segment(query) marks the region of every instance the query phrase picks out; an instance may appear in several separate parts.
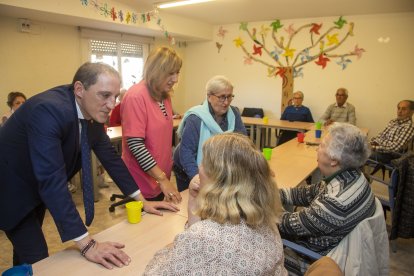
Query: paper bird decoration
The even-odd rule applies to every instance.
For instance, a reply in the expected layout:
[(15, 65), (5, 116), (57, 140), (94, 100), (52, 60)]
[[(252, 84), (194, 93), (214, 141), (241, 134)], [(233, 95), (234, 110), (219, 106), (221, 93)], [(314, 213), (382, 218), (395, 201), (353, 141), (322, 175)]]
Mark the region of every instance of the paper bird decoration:
[(253, 44), (253, 55), (260, 55), (261, 57), (262, 53), (262, 46), (256, 46), (256, 44)]
[(340, 30), (344, 25), (345, 24), (348, 22), (342, 18), (342, 16), (340, 16), (340, 18), (336, 21), (334, 23)]
[(322, 54), (318, 56), (320, 57), (319, 58), (318, 61), (314, 62), (318, 65), (322, 66), (322, 68), (323, 70), (326, 66), (328, 61), (330, 61), (330, 59), (326, 57)]
[(338, 33), (336, 33), (332, 35), (327, 35), (327, 39), (328, 41), (327, 45), (329, 46), (334, 44), (337, 45), (339, 44), (338, 37), (337, 39)]
[(276, 61), (279, 60), (279, 55), (283, 52), (282, 50), (278, 50), (278, 48), (276, 47), (274, 47), (274, 51), (271, 51), (270, 53), (271, 55)]
[(353, 52), (351, 53), (354, 54), (355, 54), (359, 60), (361, 57), (363, 52), (365, 52), (365, 49), (357, 47), (359, 46), (357, 45), (356, 45)]
[(256, 33), (257, 32), (256, 28), (252, 28), (252, 38), (255, 42), (255, 43), (259, 44), (261, 43), (257, 40)]
[(268, 33), (270, 30), (270, 28), (265, 26), (266, 25), (261, 25), (260, 35), (261, 35), (265, 37), (266, 37)]
[(131, 20), (131, 13), (129, 12), (127, 12), (126, 19), (127, 24), (129, 24)]
[(350, 36), (353, 36), (355, 34), (353, 33), (354, 23), (352, 22), (350, 23), (349, 24), (349, 29), (348, 34), (349, 32)]
[(271, 67), (268, 67), (267, 69), (268, 77), (273, 77), (274, 76), (275, 68)]
[(279, 75), (283, 80), (284, 76), (285, 78), (286, 68), (282, 67), (278, 67), (278, 71), (274, 74), (277, 75)]
[(124, 15), (122, 10), (121, 9), (118, 13), (118, 17), (121, 23), (122, 22), (124, 21)]
[(272, 22), (270, 25), (272, 27), (273, 31), (277, 32), (278, 30), (279, 29), (283, 27), (283, 26), (278, 18), (277, 20)]
[(244, 64), (247, 65), (252, 65), (253, 64), (253, 60), (248, 56), (245, 56), (244, 59)]
[(285, 50), (285, 54), (284, 52), (283, 56), (293, 58), (294, 53), (296, 50), (297, 49), (286, 48)]
[(217, 42), (216, 43), (216, 48), (218, 49), (218, 53), (220, 53), (220, 51), (223, 45), (221, 43)]
[(236, 47), (239, 47), (243, 45), (244, 43), (244, 41), (239, 37), (233, 40), (233, 43), (234, 41)]
[(240, 25), (239, 29), (244, 31), (248, 31), (247, 30), (248, 23), (246, 22), (242, 22)]
[(290, 24), (288, 28), (285, 28), (285, 31), (290, 35), (288, 36), (292, 36), (295, 32), (294, 27), (293, 29), (293, 24)]
[(324, 40), (320, 41), (320, 45), (319, 46), (320, 52), (323, 52), (324, 50), (324, 41), (322, 41)]
[(303, 74), (302, 70), (303, 72), (303, 67), (301, 67), (298, 69), (295, 68), (293, 74), (293, 76), (294, 78), (301, 77), (303, 78)]
[(229, 30), (226, 30), (222, 27), (224, 26), (220, 26), (218, 31), (217, 36), (222, 38), (223, 40), (225, 36), (228, 31)]
[(345, 59), (343, 56), (340, 61), (336, 62), (336, 63), (342, 67), (342, 70), (345, 70), (348, 64), (353, 62), (349, 59)]
[(302, 62), (307, 61), (312, 59), (312, 58), (309, 53), (309, 49), (307, 49), (303, 50), (300, 54), (301, 54), (301, 60)]
[(100, 8), (99, 4), (96, 0), (92, 0), (91, 3), (94, 9), (95, 8), (97, 10), (101, 9)]
[(104, 5), (100, 7), (101, 15), (106, 16), (104, 17), (108, 17), (110, 14), (110, 9), (109, 11), (108, 7), (106, 3)]
[(112, 7), (110, 12), (112, 20), (115, 21), (117, 18), (117, 14), (114, 7)]
[(320, 35), (319, 30), (321, 29), (322, 25), (322, 23), (320, 24), (313, 23), (312, 26), (311, 30), (310, 28), (310, 33), (314, 33), (315, 34)]

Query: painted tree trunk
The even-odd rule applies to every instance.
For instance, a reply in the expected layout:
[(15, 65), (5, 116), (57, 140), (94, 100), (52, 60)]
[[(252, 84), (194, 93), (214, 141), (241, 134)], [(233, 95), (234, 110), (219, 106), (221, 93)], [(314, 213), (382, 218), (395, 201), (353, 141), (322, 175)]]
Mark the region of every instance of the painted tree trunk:
[(283, 77), (282, 88), (281, 110), (281, 114), (289, 104), (292, 99), (293, 95), (293, 86), (294, 82), (293, 75), (293, 68), (291, 67), (287, 67), (283, 68), (286, 69), (285, 73)]

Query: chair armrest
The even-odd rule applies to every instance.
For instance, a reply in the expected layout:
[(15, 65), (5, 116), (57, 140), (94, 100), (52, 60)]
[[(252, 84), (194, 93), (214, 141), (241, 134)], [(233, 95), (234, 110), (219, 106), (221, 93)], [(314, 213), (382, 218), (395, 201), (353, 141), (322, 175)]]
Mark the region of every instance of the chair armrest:
[(300, 245), (293, 242), (289, 241), (285, 239), (282, 239), (283, 245), (289, 248), (298, 253), (302, 254), (315, 260), (317, 260), (321, 258), (323, 256), (315, 252)]

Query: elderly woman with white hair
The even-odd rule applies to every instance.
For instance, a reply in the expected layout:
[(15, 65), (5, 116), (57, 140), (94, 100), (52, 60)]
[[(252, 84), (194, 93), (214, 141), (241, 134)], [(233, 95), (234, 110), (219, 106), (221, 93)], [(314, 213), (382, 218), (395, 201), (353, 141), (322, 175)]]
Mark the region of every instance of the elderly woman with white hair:
[[(317, 158), (319, 168), (324, 177), (320, 183), (287, 189), (280, 189), (281, 203), (298, 206), (304, 206), (297, 212), (285, 212), (279, 225), (279, 230), (282, 237), (300, 244), (322, 255), (326, 255), (330, 250), (337, 246), (342, 239), (353, 230), (358, 223), (374, 214), (375, 210), (375, 199), (369, 183), (360, 169), (365, 163), (370, 153), (366, 136), (355, 126), (345, 123), (335, 123), (328, 128), (328, 133), (323, 139), (318, 149)], [(285, 263), (288, 269), (289, 264)]]
[(184, 114), (183, 119), (178, 129), (177, 133), (181, 140), (174, 153), (174, 164), (173, 169), (176, 176), (178, 190), (181, 191), (187, 189), (191, 179), (198, 175), (198, 166), (201, 162), (202, 158), (202, 145), (208, 138), (216, 134), (227, 132), (236, 132), (246, 134), (246, 130), (239, 113), (237, 109), (230, 105), (234, 97), (233, 90), (233, 86), (229, 80), (223, 76), (215, 76), (207, 82), (206, 89), (207, 97), (203, 104), (193, 107)]

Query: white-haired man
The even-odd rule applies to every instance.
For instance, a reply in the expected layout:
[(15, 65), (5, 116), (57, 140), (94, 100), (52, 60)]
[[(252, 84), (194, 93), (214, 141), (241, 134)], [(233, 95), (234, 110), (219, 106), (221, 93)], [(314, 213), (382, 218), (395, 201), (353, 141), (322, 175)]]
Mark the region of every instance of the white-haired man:
[(336, 92), (336, 103), (329, 105), (325, 112), (320, 119), (320, 121), (323, 121), (325, 125), (329, 125), (335, 122), (344, 122), (349, 123), (356, 126), (356, 118), (355, 107), (351, 104), (347, 102), (348, 96), (348, 90), (345, 88), (338, 88)]

